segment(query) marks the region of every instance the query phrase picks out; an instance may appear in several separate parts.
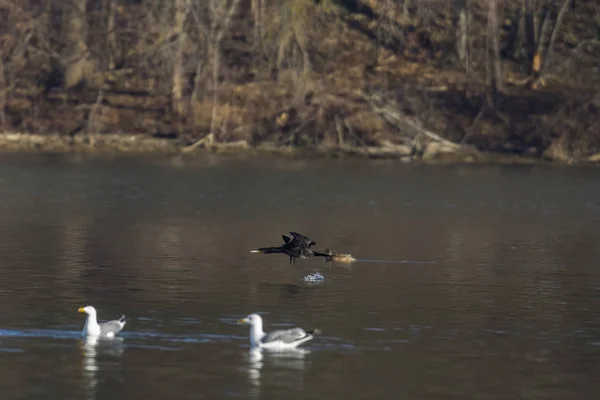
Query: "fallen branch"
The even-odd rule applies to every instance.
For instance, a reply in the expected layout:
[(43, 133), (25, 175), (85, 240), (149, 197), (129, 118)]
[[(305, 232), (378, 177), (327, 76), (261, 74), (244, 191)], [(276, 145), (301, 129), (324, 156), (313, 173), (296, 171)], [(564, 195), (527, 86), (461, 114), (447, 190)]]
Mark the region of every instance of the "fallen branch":
[(225, 151), (235, 149), (247, 149), (251, 147), (246, 140), (241, 140), (230, 142), (216, 142), (213, 134), (212, 133), (181, 149), (181, 153), (190, 153), (194, 151), (199, 147), (202, 147), (206, 149), (220, 151)]
[(383, 107), (378, 106), (374, 103), (373, 99), (363, 96), (371, 107), (374, 112), (388, 122), (393, 125), (401, 131), (406, 131), (414, 137), (418, 136), (420, 134), (425, 136), (430, 139), (444, 144), (453, 148), (460, 148), (460, 144), (455, 143), (446, 139), (435, 133), (422, 127), (418, 120), (408, 116), (403, 113), (398, 111), (391, 105)]
[(346, 127), (348, 131), (357, 141), (363, 148), (367, 148), (367, 146), (363, 140), (357, 135), (353, 127), (349, 122), (347, 118), (344, 118), (343, 122)]
[(339, 115), (336, 114), (334, 118), (338, 139), (338, 147), (340, 148), (344, 148), (345, 146), (344, 133), (342, 123), (340, 119)]
[(181, 151), (185, 153), (193, 152), (196, 148), (201, 147), (201, 146), (206, 148), (214, 146), (215, 142), (214, 135), (215, 134), (211, 133), (210, 134), (183, 148)]
[(316, 114), (312, 113), (314, 114), (304, 119), (304, 121), (290, 133), (290, 137), (291, 137), (290, 143), (291, 145), (295, 145), (297, 139), (297, 135), (310, 123), (316, 119)]

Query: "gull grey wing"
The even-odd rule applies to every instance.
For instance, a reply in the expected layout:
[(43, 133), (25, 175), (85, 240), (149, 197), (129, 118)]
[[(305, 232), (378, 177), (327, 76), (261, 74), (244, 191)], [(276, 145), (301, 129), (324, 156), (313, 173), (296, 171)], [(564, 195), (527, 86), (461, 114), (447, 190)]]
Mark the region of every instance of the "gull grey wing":
[(114, 320), (102, 323), (99, 324), (100, 328), (100, 332), (102, 336), (107, 335), (111, 333), (115, 335), (123, 329), (126, 323), (124, 316), (118, 320)]
[(298, 340), (305, 338), (308, 334), (301, 328), (294, 328), (287, 330), (278, 330), (267, 333), (261, 340), (262, 343), (267, 343), (277, 341), (281, 341), (285, 343), (292, 343)]

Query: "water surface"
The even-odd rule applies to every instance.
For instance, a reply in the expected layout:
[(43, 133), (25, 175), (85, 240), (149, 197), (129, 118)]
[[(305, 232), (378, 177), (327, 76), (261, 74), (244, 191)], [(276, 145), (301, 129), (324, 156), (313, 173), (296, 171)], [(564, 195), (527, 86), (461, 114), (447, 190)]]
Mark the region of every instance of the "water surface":
[[(90, 158), (78, 156), (1, 155), (0, 164), (0, 396), (3, 400), (20, 399), (253, 398), (272, 399), (468, 399), (592, 399), (599, 389), (600, 363), (600, 173), (594, 168), (423, 166), (367, 161), (199, 158), (195, 160), (140, 158)], [(248, 352), (248, 328), (234, 323), (251, 312), (262, 312), (267, 328), (297, 326), (322, 328), (322, 335), (303, 346), (304, 352), (258, 355)], [(280, 235), (291, 230), (311, 236), (321, 248), (351, 253), (360, 260), (350, 265), (330, 264), (318, 259), (301, 260), (289, 266), (287, 256), (249, 254), (250, 249), (282, 243)], [(78, 338), (84, 320), (77, 307), (94, 304), (101, 320), (127, 314), (130, 320), (120, 340), (93, 343)], [(318, 271), (326, 277), (322, 283), (303, 283), (302, 276)]]

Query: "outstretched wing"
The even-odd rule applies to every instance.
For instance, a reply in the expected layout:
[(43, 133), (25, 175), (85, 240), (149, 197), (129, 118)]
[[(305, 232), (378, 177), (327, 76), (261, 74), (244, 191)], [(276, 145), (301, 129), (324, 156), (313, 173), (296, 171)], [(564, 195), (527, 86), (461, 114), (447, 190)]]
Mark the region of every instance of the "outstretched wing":
[(313, 241), (309, 238), (303, 235), (296, 232), (290, 232), (294, 239), (304, 244), (310, 248), (312, 245), (316, 245), (316, 242)]
[(267, 333), (261, 340), (262, 343), (265, 344), (270, 342), (281, 341), (285, 343), (292, 343), (299, 340), (306, 338), (308, 335), (304, 329), (300, 328), (293, 328), (288, 330), (278, 330)]
[(286, 235), (282, 235), (282, 237), (285, 243), (288, 243), (293, 239), (291, 238), (290, 237)]

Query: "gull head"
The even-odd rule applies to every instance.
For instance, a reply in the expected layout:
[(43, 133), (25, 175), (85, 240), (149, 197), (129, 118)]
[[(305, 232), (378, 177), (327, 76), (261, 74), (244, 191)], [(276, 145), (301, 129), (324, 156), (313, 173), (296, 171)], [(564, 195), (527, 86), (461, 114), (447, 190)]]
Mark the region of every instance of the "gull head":
[(251, 314), (246, 317), (239, 320), (238, 319), (238, 324), (248, 324), (252, 326), (262, 324), (262, 318), (257, 314)]
[(84, 307), (80, 307), (78, 310), (79, 313), (94, 314), (96, 314), (96, 311), (94, 307), (92, 306), (86, 306)]

